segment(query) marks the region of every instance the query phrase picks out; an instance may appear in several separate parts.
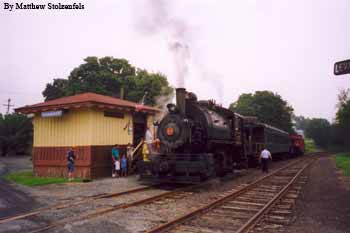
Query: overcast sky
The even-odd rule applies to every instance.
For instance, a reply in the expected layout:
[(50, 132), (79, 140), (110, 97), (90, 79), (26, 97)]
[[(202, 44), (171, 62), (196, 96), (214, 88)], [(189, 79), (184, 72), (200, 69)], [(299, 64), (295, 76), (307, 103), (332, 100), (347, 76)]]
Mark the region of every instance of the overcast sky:
[[(341, 88), (350, 88), (350, 75), (333, 76), (333, 63), (340, 60), (350, 59), (350, 0), (266, 0), (262, 1), (250, 0), (177, 0), (160, 2), (149, 0), (111, 0), (83, 1), (85, 10), (17, 10), (10, 12), (4, 9), (4, 1), (1, 1), (0, 16), (1, 35), (0, 40), (0, 82), (0, 112), (5, 112), (5, 107), (1, 105), (10, 97), (16, 107), (43, 101), (42, 93), (46, 84), (56, 78), (66, 78), (72, 69), (80, 65), (86, 56), (110, 56), (127, 59), (135, 66), (167, 75), (171, 84), (176, 86), (180, 68), (189, 68), (184, 78), (185, 87), (194, 92), (202, 99), (214, 99), (226, 106), (237, 99), (240, 94), (253, 92), (259, 90), (269, 90), (279, 94), (294, 108), (296, 115), (333, 119), (336, 112), (337, 94)], [(180, 67), (169, 44), (179, 40), (186, 47), (186, 57)], [(173, 25), (165, 22), (178, 22), (185, 29), (179, 37), (176, 33)], [(161, 4), (162, 15), (154, 11), (155, 4)], [(56, 1), (43, 1), (37, 0), (24, 3), (47, 3)], [(65, 3), (75, 2), (66, 0), (60, 2)]]

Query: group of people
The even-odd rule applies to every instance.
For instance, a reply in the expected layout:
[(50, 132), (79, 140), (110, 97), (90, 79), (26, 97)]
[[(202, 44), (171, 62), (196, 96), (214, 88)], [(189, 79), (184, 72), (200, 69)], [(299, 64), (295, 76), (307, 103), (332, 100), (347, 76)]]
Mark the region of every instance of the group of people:
[[(123, 154), (121, 149), (118, 145), (114, 145), (111, 150), (112, 164), (112, 177), (121, 177), (126, 176), (130, 173), (133, 156), (133, 146), (129, 143), (126, 148), (126, 153)], [(67, 162), (68, 178), (69, 182), (73, 180), (73, 175), (75, 168), (75, 161), (78, 157), (77, 153), (70, 147), (67, 152), (66, 156)], [(152, 144), (153, 136), (148, 126), (145, 135), (145, 140), (141, 139), (144, 143), (143, 148), (143, 154), (144, 158), (147, 158), (151, 148), (150, 145)]]
[[(118, 145), (114, 145), (111, 152), (112, 156), (112, 177), (119, 177), (127, 176), (130, 171), (132, 160), (133, 152), (133, 148), (129, 142), (126, 148), (126, 152), (124, 155), (121, 151)], [(144, 143), (142, 149), (143, 161), (149, 161), (148, 156), (153, 147), (152, 146), (153, 143), (157, 144), (160, 140), (153, 140), (153, 136), (149, 128), (147, 126)], [(68, 180), (71, 181), (73, 180), (73, 174), (75, 166), (74, 165), (74, 161), (79, 157), (74, 152), (72, 148), (69, 149), (66, 156), (67, 158)], [(272, 158), (271, 153), (264, 147), (260, 154), (259, 159), (261, 163), (262, 171), (268, 173), (268, 163)]]
[(130, 171), (132, 159), (132, 154), (133, 148), (130, 143), (127, 146), (126, 150), (126, 154), (121, 153), (118, 145), (113, 146), (112, 151), (112, 177), (119, 177), (127, 176)]

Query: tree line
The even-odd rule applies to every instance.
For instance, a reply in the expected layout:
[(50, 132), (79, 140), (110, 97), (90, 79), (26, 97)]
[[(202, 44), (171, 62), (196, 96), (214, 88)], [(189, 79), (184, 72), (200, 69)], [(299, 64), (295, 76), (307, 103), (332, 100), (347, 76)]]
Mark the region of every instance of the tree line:
[(144, 69), (140, 69), (133, 66), (125, 59), (121, 59), (110, 57), (96, 58), (98, 57), (88, 57), (84, 59), (84, 63), (72, 70), (68, 78), (60, 78), (54, 79), (53, 83), (48, 83), (45, 89), (42, 93), (46, 101), (66, 96), (69, 96), (85, 92), (89, 92), (121, 98), (135, 102), (139, 102), (144, 96), (144, 104), (153, 106), (157, 104), (157, 97), (171, 95), (174, 89), (169, 84), (165, 74), (149, 72)]
[(312, 138), (319, 147), (327, 148), (344, 149), (342, 150), (350, 149), (350, 89), (345, 89), (340, 91), (338, 95), (338, 99), (337, 110), (334, 121), (331, 124), (327, 119), (317, 118), (306, 118), (302, 116), (295, 116), (295, 127), (304, 131), (306, 137)]
[[(156, 73), (134, 67), (126, 59), (122, 59), (110, 57), (99, 58), (95, 57), (88, 57), (84, 59), (84, 63), (73, 69), (67, 78), (55, 78), (52, 83), (48, 83), (42, 93), (45, 101), (86, 92), (91, 92), (121, 98), (135, 102), (139, 102), (143, 99), (144, 104), (161, 107), (158, 100), (173, 95), (174, 90), (169, 84), (166, 76), (160, 73)], [(316, 144), (323, 147), (333, 144), (341, 146), (349, 145), (350, 139), (350, 90), (340, 92), (336, 121), (332, 124), (325, 119), (315, 118), (311, 119), (300, 116), (294, 116), (293, 107), (278, 94), (270, 91), (257, 91), (254, 93), (242, 93), (237, 100), (230, 104), (229, 109), (240, 114), (248, 116), (255, 116), (262, 122), (281, 129), (293, 134), (295, 128), (304, 130), (307, 137), (313, 138)], [(18, 114), (10, 114), (6, 115), (0, 115), (0, 154), (4, 155), (24, 153), (29, 150), (32, 143), (33, 127), (30, 119), (25, 116)]]
[(24, 115), (18, 114), (12, 113), (14, 114), (8, 114), (4, 115), (0, 114), (0, 155), (4, 156), (8, 155), (29, 154), (31, 153), (32, 142), (33, 138), (33, 126), (31, 120)]

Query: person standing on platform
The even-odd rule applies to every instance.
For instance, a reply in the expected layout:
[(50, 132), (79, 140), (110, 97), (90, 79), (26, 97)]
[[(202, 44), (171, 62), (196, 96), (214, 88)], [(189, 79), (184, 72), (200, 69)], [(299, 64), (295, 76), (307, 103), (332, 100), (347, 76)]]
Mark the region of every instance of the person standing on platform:
[(133, 148), (132, 146), (129, 142), (126, 149), (127, 160), (127, 164), (128, 170), (127, 168), (129, 175), (131, 171), (132, 162), (133, 160), (133, 154), (132, 156)]
[(259, 159), (261, 162), (262, 168), (262, 172), (264, 172), (268, 173), (268, 163), (270, 158), (272, 161), (272, 157), (270, 151), (268, 151), (264, 146), (264, 148), (261, 153)]
[(147, 125), (145, 136), (145, 141), (148, 145), (149, 144), (153, 142), (153, 135), (149, 127)]
[(112, 177), (117, 177), (119, 172), (120, 166), (119, 158), (119, 154), (118, 145), (115, 145), (112, 149)]
[(152, 146), (153, 141), (154, 139), (153, 134), (148, 126), (147, 127), (145, 135), (145, 141), (144, 141), (145, 143), (148, 147), (149, 153), (151, 153), (153, 149)]
[(121, 176), (127, 176), (127, 160), (126, 155), (122, 155), (121, 158)]
[(69, 149), (66, 156), (67, 160), (68, 177), (68, 181), (72, 181), (74, 178), (73, 174), (75, 169), (75, 163), (74, 163), (78, 156), (75, 154), (73, 149), (71, 148), (69, 148)]

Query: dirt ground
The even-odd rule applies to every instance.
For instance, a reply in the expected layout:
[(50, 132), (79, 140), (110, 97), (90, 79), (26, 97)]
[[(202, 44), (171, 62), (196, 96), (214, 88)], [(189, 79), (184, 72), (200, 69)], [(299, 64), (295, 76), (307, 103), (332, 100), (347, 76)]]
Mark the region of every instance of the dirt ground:
[(323, 156), (316, 161), (308, 171), (309, 179), (300, 196), (295, 209), (296, 220), (293, 224), (285, 229), (285, 232), (289, 232), (294, 233), (298, 232), (317, 233), (350, 233), (350, 190), (348, 186), (350, 183), (344, 182), (348, 178), (344, 177), (343, 178), (341, 173), (337, 171), (335, 164), (334, 157), (330, 156)]
[[(300, 196), (295, 209), (295, 220), (291, 225), (286, 227), (284, 232), (311, 232), (341, 233), (350, 232), (350, 208), (350, 190), (346, 189), (347, 185), (339, 175), (335, 167), (334, 161), (330, 156), (325, 156), (316, 161), (307, 172), (310, 177)], [(225, 181), (214, 179), (208, 189), (189, 195), (182, 199), (168, 202), (160, 209), (158, 205), (150, 205), (139, 207), (134, 207), (124, 210), (120, 210), (94, 218), (73, 223), (48, 231), (61, 233), (70, 232), (119, 232), (123, 233), (140, 232), (150, 228), (152, 221), (157, 222), (165, 217), (171, 218), (186, 213), (190, 209), (211, 199), (218, 191), (228, 189), (241, 184), (250, 183), (261, 175), (260, 169), (250, 169), (247, 173), (229, 178)], [(80, 197), (126, 190), (141, 186), (136, 176), (118, 179), (106, 178), (87, 183), (75, 183), (51, 185), (36, 187), (26, 187), (19, 185), (10, 185), (11, 189), (24, 195), (32, 203), (30, 207), (44, 206), (62, 201)], [(97, 204), (89, 203), (85, 205), (61, 210), (53, 213), (46, 213), (38, 217), (14, 221), (6, 224), (0, 224), (0, 233), (7, 232), (24, 232), (30, 229), (35, 229), (48, 223), (57, 221), (82, 212), (87, 213), (101, 207), (107, 207), (136, 200), (164, 192), (164, 190), (155, 190), (142, 193), (137, 193), (124, 197), (107, 199)], [(277, 169), (291, 160), (272, 163), (271, 170)], [(6, 162), (7, 166), (14, 163)], [(1, 210), (8, 210), (7, 207)]]
[(10, 172), (19, 170), (23, 170), (32, 169), (31, 161), (29, 156), (22, 156), (18, 157), (0, 157), (0, 213), (0, 218), (6, 216), (11, 215), (25, 211), (27, 211), (33, 208), (38, 205), (33, 197), (28, 193), (17, 188), (16, 189), (17, 185), (9, 183), (1, 178), (4, 175)]

